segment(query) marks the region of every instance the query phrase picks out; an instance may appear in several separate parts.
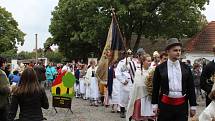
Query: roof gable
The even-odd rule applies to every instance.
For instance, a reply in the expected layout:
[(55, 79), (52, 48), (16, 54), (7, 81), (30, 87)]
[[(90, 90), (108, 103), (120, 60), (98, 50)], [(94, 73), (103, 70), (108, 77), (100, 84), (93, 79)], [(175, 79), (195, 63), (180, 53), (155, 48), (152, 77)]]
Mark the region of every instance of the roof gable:
[(186, 43), (184, 47), (186, 51), (192, 52), (193, 51), (198, 51), (211, 52), (213, 47), (214, 44), (215, 46), (215, 21), (210, 22), (206, 27), (204, 27), (202, 31), (197, 34)]

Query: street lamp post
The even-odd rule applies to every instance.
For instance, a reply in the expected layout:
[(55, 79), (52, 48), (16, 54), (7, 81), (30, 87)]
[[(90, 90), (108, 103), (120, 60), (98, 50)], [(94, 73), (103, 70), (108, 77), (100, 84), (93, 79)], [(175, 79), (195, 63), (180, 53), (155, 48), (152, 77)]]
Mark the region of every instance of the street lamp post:
[(38, 58), (37, 47), (37, 34), (35, 34), (35, 40), (36, 44), (35, 48), (36, 54), (36, 66), (38, 62)]

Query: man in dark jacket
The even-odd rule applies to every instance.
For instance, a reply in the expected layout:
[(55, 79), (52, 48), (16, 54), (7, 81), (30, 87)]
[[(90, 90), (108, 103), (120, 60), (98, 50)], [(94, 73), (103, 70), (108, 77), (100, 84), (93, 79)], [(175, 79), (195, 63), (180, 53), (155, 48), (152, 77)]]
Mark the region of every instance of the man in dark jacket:
[(46, 79), (46, 75), (45, 77), (46, 70), (44, 66), (43, 65), (42, 61), (39, 61), (38, 64), (40, 64), (33, 67), (37, 75), (37, 77), (39, 82), (39, 84), (40, 82), (43, 87)]
[[(156, 115), (158, 115), (158, 121), (188, 121), (188, 105), (189, 103), (191, 107), (190, 110), (190, 115), (191, 117), (195, 115), (196, 111), (196, 99), (194, 85), (193, 79), (191, 71), (189, 67), (183, 63), (179, 61), (179, 59), (181, 55), (181, 49), (182, 45), (178, 40), (177, 38), (172, 38), (167, 41), (167, 43), (166, 50), (168, 54), (168, 60), (157, 66), (154, 73), (153, 82), (153, 88), (152, 99), (153, 109)], [(159, 109), (159, 114), (158, 112)]]
[(11, 89), (10, 88), (9, 80), (8, 80), (7, 76), (3, 70), (4, 70), (4, 68), (6, 60), (4, 58), (0, 57), (0, 121), (7, 121), (8, 119), (7, 120), (8, 112), (8, 97)]
[[(211, 62), (210, 62), (206, 65), (204, 67), (201, 75), (200, 82), (201, 89), (205, 91), (206, 93), (206, 106), (208, 106), (209, 105), (211, 101), (208, 96), (211, 91), (213, 84), (215, 80), (215, 63), (213, 59)], [(213, 52), (215, 53), (215, 45), (213, 48)]]

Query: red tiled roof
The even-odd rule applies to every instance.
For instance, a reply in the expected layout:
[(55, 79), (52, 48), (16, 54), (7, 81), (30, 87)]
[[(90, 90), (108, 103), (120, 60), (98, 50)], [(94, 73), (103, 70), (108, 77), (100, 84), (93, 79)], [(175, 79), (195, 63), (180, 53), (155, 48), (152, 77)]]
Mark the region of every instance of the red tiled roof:
[(211, 21), (213, 22), (210, 22), (207, 26), (203, 28), (204, 29), (192, 38), (189, 40), (188, 41), (185, 45), (185, 50), (190, 52), (194, 51), (198, 51), (211, 52), (213, 47), (214, 44), (215, 46), (215, 21)]

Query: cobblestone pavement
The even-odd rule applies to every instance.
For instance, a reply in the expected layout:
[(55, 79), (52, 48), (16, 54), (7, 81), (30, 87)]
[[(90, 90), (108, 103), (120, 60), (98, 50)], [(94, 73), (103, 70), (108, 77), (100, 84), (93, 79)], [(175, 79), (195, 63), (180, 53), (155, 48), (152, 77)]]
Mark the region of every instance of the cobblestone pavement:
[[(49, 91), (47, 91), (47, 95), (49, 98), (50, 108), (47, 110), (43, 110), (43, 114), (45, 118), (47, 118), (48, 121), (125, 121), (125, 119), (120, 118), (118, 113), (111, 113), (111, 108), (107, 108), (103, 106), (96, 107), (90, 106), (88, 101), (80, 99), (74, 98), (72, 104), (72, 109), (73, 113), (72, 113), (66, 109), (61, 108), (57, 108), (58, 113), (57, 114), (52, 106), (52, 98)], [(205, 106), (204, 101), (204, 99), (200, 98), (199, 97), (197, 101), (199, 105), (198, 107), (197, 105), (197, 116), (201, 113)]]
[(47, 110), (43, 110), (43, 114), (45, 118), (47, 118), (48, 121), (125, 121), (125, 119), (122, 119), (120, 118), (118, 113), (111, 113), (111, 108), (107, 108), (103, 106), (96, 107), (90, 106), (88, 101), (80, 99), (74, 98), (73, 97), (72, 108), (73, 113), (72, 113), (66, 109), (60, 108), (56, 108), (58, 112), (57, 114), (52, 106), (52, 99), (50, 94), (51, 93), (47, 91), (47, 95), (49, 96), (49, 100), (50, 108)]

